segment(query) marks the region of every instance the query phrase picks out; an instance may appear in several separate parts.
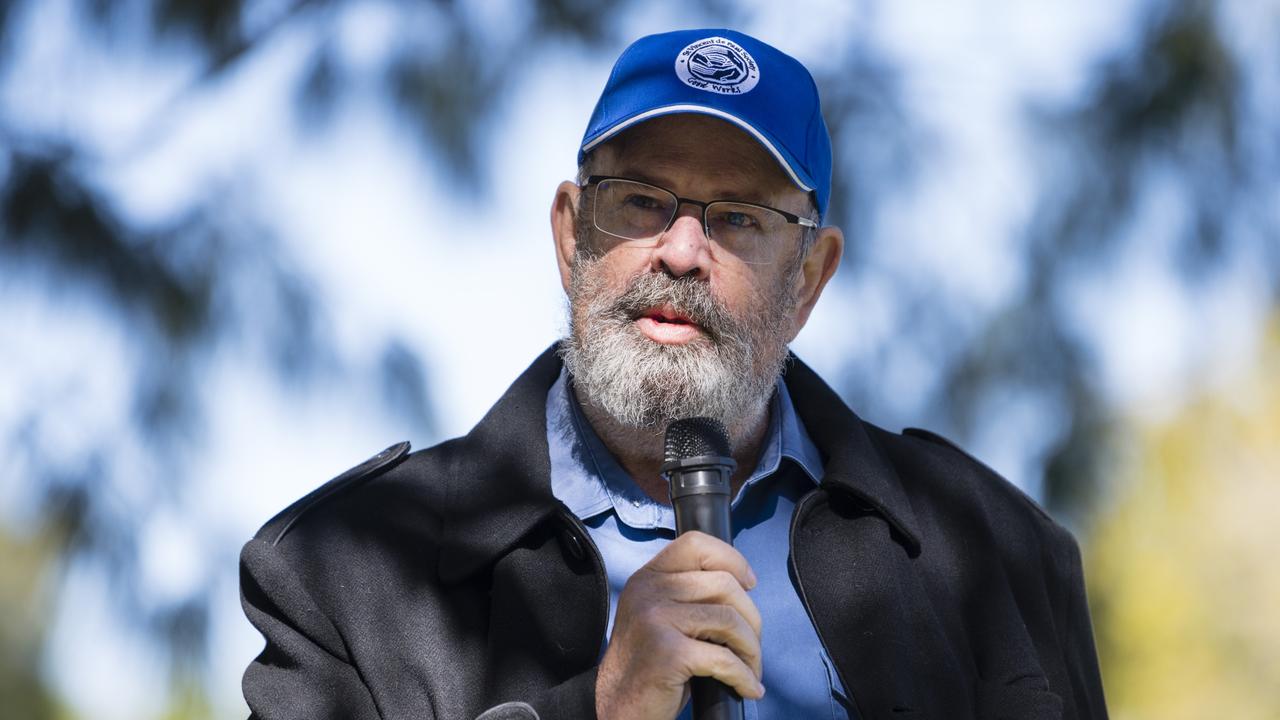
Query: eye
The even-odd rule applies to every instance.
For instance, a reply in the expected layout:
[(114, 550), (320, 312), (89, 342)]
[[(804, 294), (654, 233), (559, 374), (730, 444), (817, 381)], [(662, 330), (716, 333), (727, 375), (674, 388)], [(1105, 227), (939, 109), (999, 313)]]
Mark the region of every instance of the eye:
[(634, 193), (625, 197), (623, 203), (626, 206), (640, 209), (651, 210), (662, 209), (663, 203), (659, 198), (649, 195)]
[(760, 227), (760, 222), (755, 216), (748, 212), (742, 211), (726, 211), (719, 214), (716, 220), (717, 224), (722, 224), (737, 229), (752, 229)]

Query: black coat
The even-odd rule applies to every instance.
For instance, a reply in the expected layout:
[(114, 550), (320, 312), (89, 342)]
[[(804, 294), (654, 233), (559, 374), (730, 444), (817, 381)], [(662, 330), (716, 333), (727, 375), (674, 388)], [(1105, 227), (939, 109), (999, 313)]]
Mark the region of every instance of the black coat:
[[(553, 347), (536, 360), (470, 434), (413, 454), (399, 444), (315, 491), (268, 522), (242, 550), (241, 596), (247, 616), (266, 638), (266, 647), (245, 672), (243, 690), (255, 718), (472, 718), (496, 704), (514, 700), (530, 703), (544, 719), (593, 717), (595, 668), (606, 630), (607, 588), (601, 558), (581, 523), (550, 494), (545, 395), (561, 369)], [(792, 568), (822, 640), (863, 718), (1104, 718), (1106, 714), (1076, 542), (1014, 486), (938, 437), (912, 430), (900, 435), (861, 422), (807, 366), (793, 360), (785, 378), (798, 413), (825, 460), (825, 478), (796, 506), (791, 529)]]

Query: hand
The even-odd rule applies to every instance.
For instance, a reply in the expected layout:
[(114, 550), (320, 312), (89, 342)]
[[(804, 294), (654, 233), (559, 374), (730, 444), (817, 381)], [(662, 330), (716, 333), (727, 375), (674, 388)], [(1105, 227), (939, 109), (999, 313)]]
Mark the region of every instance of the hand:
[(611, 639), (599, 669), (596, 684), (596, 708), (599, 719), (672, 720), (688, 700), (688, 680), (694, 676), (714, 677), (745, 698), (758, 699), (763, 696), (760, 636), (761, 616), (746, 591), (754, 587), (757, 580), (742, 554), (727, 543), (700, 532), (683, 533), (631, 576), (620, 594)]

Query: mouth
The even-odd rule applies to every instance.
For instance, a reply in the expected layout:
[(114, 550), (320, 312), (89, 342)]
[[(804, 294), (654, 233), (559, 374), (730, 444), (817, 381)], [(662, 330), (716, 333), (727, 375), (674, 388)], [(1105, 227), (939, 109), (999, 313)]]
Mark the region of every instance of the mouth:
[(640, 314), (640, 317), (649, 318), (659, 323), (674, 324), (696, 325), (697, 324), (686, 314), (668, 305), (663, 305), (648, 309)]
[(638, 329), (648, 338), (661, 344), (672, 345), (680, 345), (689, 343), (704, 335), (704, 331), (701, 326), (686, 314), (668, 305), (662, 305), (646, 309), (633, 321)]

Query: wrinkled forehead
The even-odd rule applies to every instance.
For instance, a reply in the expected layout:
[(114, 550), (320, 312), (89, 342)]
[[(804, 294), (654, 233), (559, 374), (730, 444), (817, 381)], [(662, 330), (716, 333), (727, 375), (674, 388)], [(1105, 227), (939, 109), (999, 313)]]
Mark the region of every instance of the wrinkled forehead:
[(593, 173), (604, 174), (639, 175), (650, 181), (695, 181), (710, 192), (715, 188), (738, 189), (750, 188), (753, 195), (776, 197), (790, 194), (802, 199), (807, 196), (794, 185), (776, 159), (751, 136), (735, 125), (715, 117), (695, 114), (678, 114), (658, 117), (629, 128), (593, 150), (589, 163)]

